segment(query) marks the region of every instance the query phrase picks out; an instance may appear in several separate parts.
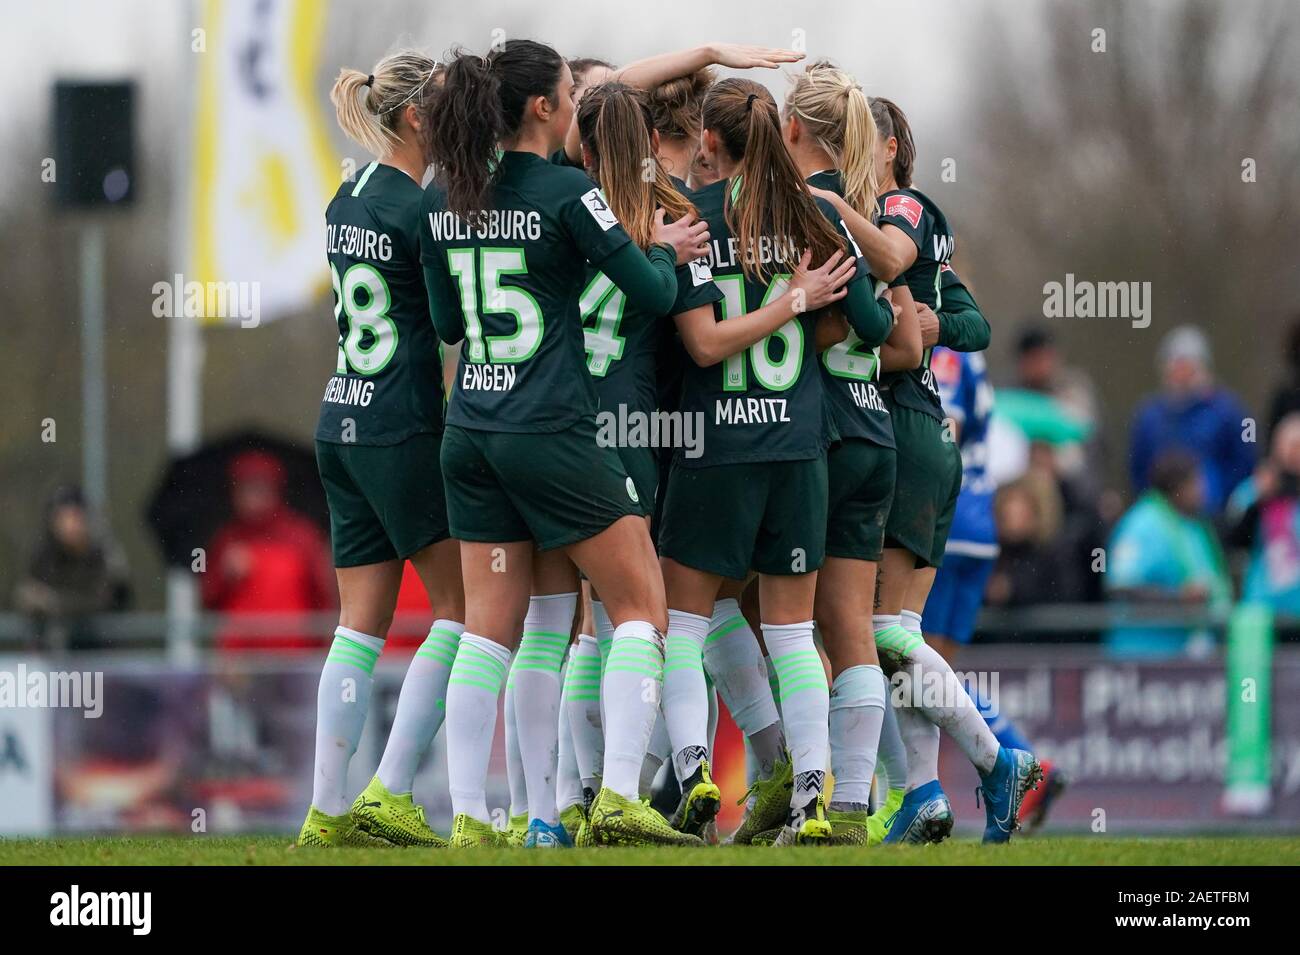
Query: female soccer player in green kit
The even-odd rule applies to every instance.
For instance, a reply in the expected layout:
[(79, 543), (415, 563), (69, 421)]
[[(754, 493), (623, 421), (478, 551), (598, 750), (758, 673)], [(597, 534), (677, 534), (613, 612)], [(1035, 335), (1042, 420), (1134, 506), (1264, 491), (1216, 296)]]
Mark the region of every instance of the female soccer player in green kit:
[[(320, 679), (312, 805), (298, 839), (301, 845), (330, 846), (375, 843), (374, 835), (400, 845), (446, 845), (425, 823), (423, 808), (413, 803), (411, 789), (416, 767), (441, 723), (443, 697), (464, 618), (458, 545), (450, 538), (439, 461), (443, 422), (439, 342), (431, 324), (419, 250), (419, 206), (427, 161), (421, 135), (426, 106), (437, 83), (438, 64), (421, 53), (403, 52), (384, 58), (370, 74), (344, 69), (331, 92), (340, 125), (348, 137), (378, 157), (341, 186), (326, 212), (328, 258), (334, 291), (339, 346), (335, 371), (324, 392), (316, 437), (317, 457), (330, 511), (332, 546), (341, 600), (340, 621)], [(365, 723), (373, 671), (393, 615), (405, 560), (411, 560), (425, 586), (436, 620), (406, 673), (392, 730), (377, 775), (348, 811), (347, 769)]]
[[(905, 673), (909, 704), (896, 707), (899, 729), (907, 750), (907, 792), (891, 821), (884, 842), (938, 842), (952, 832), (952, 810), (937, 778), (940, 728), (946, 729), (979, 772), (986, 813), (985, 842), (1009, 841), (1024, 793), (1037, 784), (1042, 771), (1030, 752), (1002, 749), (944, 659), (923, 641), (920, 614), (943, 554), (961, 480), (961, 462), (956, 443), (945, 431), (941, 401), (928, 366), (930, 350), (925, 348), (918, 364), (909, 355), (882, 353), (885, 390), (898, 447), (896, 490), (888, 521), (874, 624), (876, 643), (889, 670)], [(911, 186), (915, 151), (909, 123), (900, 108), (888, 99), (876, 98), (870, 102), (878, 131), (879, 216), (875, 224), (832, 194), (825, 195), (840, 212), (873, 271), (883, 278), (903, 277), (919, 307), (939, 312), (941, 269), (951, 256), (954, 239), (943, 213), (930, 198)], [(921, 691), (938, 677), (945, 689), (938, 704)]]
[[(873, 599), (886, 522), (894, 495), (896, 457), (893, 424), (879, 387), (882, 349), (911, 357), (902, 360), (919, 363), (921, 356), (920, 326), (905, 283), (892, 291), (902, 315), (884, 345), (869, 348), (853, 332), (821, 355), (820, 368), (827, 399), (840, 440), (828, 453), (829, 513), (825, 561), (818, 577), (814, 618), (831, 668), (830, 742), (835, 788), (828, 814), (836, 844), (868, 843), (868, 805), (882, 726), (887, 710), (887, 683), (880, 666), (872, 630)], [(877, 131), (866, 95), (850, 74), (820, 62), (796, 78), (786, 97), (783, 112), (783, 134), (791, 156), (810, 186), (830, 193), (866, 219), (875, 218), (877, 184), (875, 162)]]
[[(703, 648), (722, 579), (745, 579), (751, 568), (758, 571), (763, 635), (777, 672), (784, 727), (793, 762), (793, 783), (778, 844), (824, 840), (830, 833), (822, 798), (828, 751), (828, 686), (813, 640), (813, 597), (825, 546), (827, 507), (826, 449), (830, 440), (820, 375), (816, 371), (818, 310), (837, 301), (860, 337), (873, 345), (885, 340), (894, 319), (889, 305), (878, 301), (864, 271), (831, 296), (810, 296), (799, 284), (809, 261), (837, 265), (849, 245), (809, 193), (782, 142), (776, 103), (762, 85), (730, 78), (712, 86), (703, 106), (701, 149), (704, 160), (724, 178), (692, 195), (713, 236), (708, 263), (724, 297), (717, 315), (679, 316), (676, 321), (694, 364), (687, 367), (682, 409), (704, 416), (703, 454), (695, 459), (678, 452), (669, 480), (660, 541), (670, 612), (664, 707), (684, 796), (675, 821), (686, 831), (699, 830), (717, 813), (720, 795), (709, 775)], [(757, 302), (786, 308), (787, 322), (748, 349), (701, 349), (697, 337), (709, 327), (722, 328)]]
[(446, 67), (443, 85), (426, 115), (437, 176), (422, 201), (422, 256), (434, 324), (446, 341), (464, 340), (442, 453), (450, 526), (461, 544), (467, 620), (449, 682), (446, 723), (454, 846), (501, 845), (504, 838), (489, 823), (484, 788), (502, 680), (529, 606), (533, 549), (563, 548), (599, 590), (615, 624), (609, 676), (619, 676), (606, 704), (604, 788), (598, 798), (620, 810), (608, 822), (627, 841), (650, 841), (665, 827), (637, 797), (638, 777), (658, 699), (642, 682), (658, 683), (666, 610), (653, 547), (638, 509), (635, 487), (614, 450), (597, 443), (595, 391), (587, 371), (578, 309), (587, 261), (601, 269), (622, 292), (652, 315), (667, 312), (677, 295), (676, 266), (702, 255), (706, 227), (685, 219), (665, 226), (659, 216), (648, 256), (635, 246), (595, 185), (582, 172), (547, 162), (563, 141), (573, 115), (571, 70), (553, 49), (536, 42), (513, 39), (484, 57), (459, 51)]

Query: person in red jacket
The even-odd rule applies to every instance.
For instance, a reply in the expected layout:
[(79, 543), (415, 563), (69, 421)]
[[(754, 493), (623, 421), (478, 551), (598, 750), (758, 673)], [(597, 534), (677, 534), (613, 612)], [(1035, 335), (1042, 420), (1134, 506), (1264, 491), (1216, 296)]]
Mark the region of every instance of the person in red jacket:
[[(285, 473), (278, 459), (264, 452), (252, 451), (237, 456), (231, 464), (233, 518), (216, 532), (208, 545), (207, 572), (203, 577), (202, 596), (205, 607), (228, 615), (217, 635), (217, 647), (229, 651), (301, 649), (320, 643), (305, 614), (335, 607), (335, 591), (328, 548), (321, 530), (283, 501)], [(268, 626), (265, 635), (238, 620), (239, 615), (304, 614), (300, 624), (294, 620), (287, 629), (277, 624)]]

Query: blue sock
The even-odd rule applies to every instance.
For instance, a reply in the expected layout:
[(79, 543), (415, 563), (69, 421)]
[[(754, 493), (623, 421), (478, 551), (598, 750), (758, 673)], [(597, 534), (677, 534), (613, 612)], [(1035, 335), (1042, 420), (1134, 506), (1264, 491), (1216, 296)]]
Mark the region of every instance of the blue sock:
[(1000, 713), (994, 714), (990, 705), (980, 693), (973, 687), (969, 687), (972, 696), (979, 711), (989, 728), (1003, 748), (1031, 751), (1030, 745), (1010, 719)]

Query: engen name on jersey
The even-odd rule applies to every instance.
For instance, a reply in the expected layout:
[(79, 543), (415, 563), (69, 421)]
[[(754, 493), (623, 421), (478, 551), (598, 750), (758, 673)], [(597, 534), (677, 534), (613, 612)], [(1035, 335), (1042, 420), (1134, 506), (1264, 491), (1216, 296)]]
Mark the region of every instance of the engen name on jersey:
[(540, 213), (536, 211), (493, 209), (480, 211), (476, 224), (472, 224), (450, 211), (430, 212), (427, 217), (432, 236), (435, 241), (479, 240), (493, 240), (508, 241), (539, 240), (542, 234)]
[(739, 397), (728, 399), (716, 399), (715, 404), (715, 425), (787, 423), (791, 420), (788, 414), (787, 399), (781, 398), (751, 397)]
[(392, 259), (392, 241), (389, 235), (359, 226), (346, 224), (327, 224), (327, 255), (337, 254), (386, 262)]
[(462, 390), (485, 391), (510, 391), (514, 386), (517, 376), (517, 368), (511, 364), (480, 364), (463, 360), (460, 385)]

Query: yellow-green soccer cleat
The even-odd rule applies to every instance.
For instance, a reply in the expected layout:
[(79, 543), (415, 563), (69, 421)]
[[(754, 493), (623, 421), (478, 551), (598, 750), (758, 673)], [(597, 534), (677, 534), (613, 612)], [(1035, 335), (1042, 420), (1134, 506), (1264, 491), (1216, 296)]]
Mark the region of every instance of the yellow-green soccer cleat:
[(529, 818), (527, 812), (510, 817), (507, 828), (504, 835), (510, 847), (522, 848), (527, 836)]
[(681, 801), (671, 820), (672, 827), (680, 832), (696, 837), (701, 837), (705, 826), (716, 817), (721, 805), (721, 792), (711, 779), (709, 760), (701, 760), (692, 774), (683, 784)]
[(828, 810), (825, 815), (832, 828), (832, 833), (824, 844), (835, 846), (870, 846), (869, 836), (870, 816), (866, 811)]
[(872, 814), (868, 818), (867, 824), (868, 830), (868, 846), (881, 844), (889, 832), (891, 824), (902, 804), (906, 794), (904, 789), (892, 789), (888, 790), (885, 802)]
[(349, 847), (391, 848), (391, 844), (381, 839), (375, 838), (357, 827), (349, 814), (338, 816), (328, 816), (312, 806), (309, 811), (301, 829), (296, 844), (301, 847), (324, 848)]
[(810, 801), (803, 809), (790, 811), (786, 822), (773, 842), (773, 846), (812, 845), (826, 845), (832, 834), (832, 827), (826, 817), (824, 797), (820, 792), (816, 798)]
[(351, 818), (358, 828), (398, 846), (438, 848), (446, 848), (449, 844), (426, 823), (424, 807), (413, 802), (412, 793), (394, 794), (387, 790), (376, 775), (354, 802), (351, 809)]
[(788, 759), (774, 766), (772, 777), (764, 780), (755, 780), (742, 801), (746, 806), (745, 815), (740, 826), (730, 838), (731, 844), (746, 845), (752, 844), (757, 834), (782, 827), (788, 814), (793, 783), (792, 764)]
[(578, 845), (577, 839), (586, 824), (587, 817), (581, 805), (576, 803), (563, 810), (560, 814), (560, 820), (574, 845)]
[(486, 848), (510, 848), (511, 844), (506, 833), (499, 831), (490, 822), (482, 822), (467, 814), (461, 813), (454, 817), (449, 843), (451, 848), (465, 849)]
[(782, 832), (782, 827), (777, 827), (765, 831), (754, 834), (751, 844), (755, 846), (771, 846)]
[(657, 811), (650, 806), (648, 801), (630, 800), (606, 788), (602, 788), (591, 810), (590, 827), (594, 844), (609, 846), (641, 846), (662, 845), (701, 846), (705, 844), (701, 838), (677, 830)]

